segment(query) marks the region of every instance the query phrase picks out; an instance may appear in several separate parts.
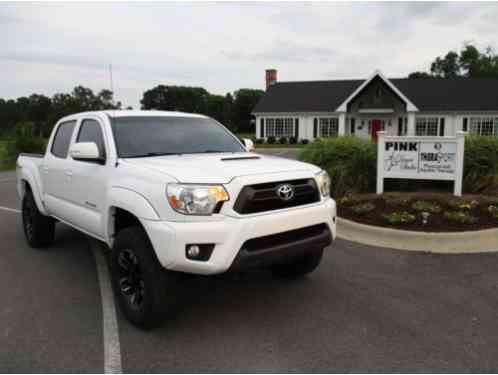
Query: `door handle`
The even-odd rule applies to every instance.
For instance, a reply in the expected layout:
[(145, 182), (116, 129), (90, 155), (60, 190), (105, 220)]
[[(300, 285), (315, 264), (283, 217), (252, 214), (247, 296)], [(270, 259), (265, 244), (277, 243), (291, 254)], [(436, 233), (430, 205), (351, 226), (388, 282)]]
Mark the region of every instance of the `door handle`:
[(67, 170), (64, 172), (66, 176), (71, 177), (72, 177), (73, 173), (71, 170)]
[(48, 173), (49, 171), (49, 167), (47, 166), (43, 166), (42, 170), (43, 170), (44, 173)]

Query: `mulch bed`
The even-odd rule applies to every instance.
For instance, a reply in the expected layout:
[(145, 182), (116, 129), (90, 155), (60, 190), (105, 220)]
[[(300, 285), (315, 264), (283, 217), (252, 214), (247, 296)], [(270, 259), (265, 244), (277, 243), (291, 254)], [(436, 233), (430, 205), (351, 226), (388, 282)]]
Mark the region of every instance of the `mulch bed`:
[[(491, 215), (487, 208), (492, 204), (498, 205), (498, 196), (464, 195), (460, 199), (449, 194), (422, 192), (424, 193), (388, 193), (383, 195), (369, 194), (358, 194), (350, 196), (346, 199), (341, 198), (337, 199), (338, 211), (338, 216), (353, 221), (369, 225), (414, 231), (435, 232), (450, 232), (471, 231), (492, 228), (498, 228), (498, 220)], [(441, 208), (441, 212), (430, 214), (427, 225), (423, 225), (421, 213), (412, 208), (413, 203), (419, 201), (430, 202), (437, 205)], [(416, 215), (416, 221), (412, 223), (396, 224), (391, 224), (387, 222), (383, 215), (396, 212), (406, 212)], [(475, 223), (464, 224), (451, 221), (444, 217), (445, 211), (463, 211), (479, 220)], [(476, 201), (480, 204), (470, 209), (454, 209), (449, 204), (456, 199), (466, 202)], [(353, 211), (353, 207), (363, 204), (368, 202), (372, 203), (376, 207), (371, 211), (360, 215)]]

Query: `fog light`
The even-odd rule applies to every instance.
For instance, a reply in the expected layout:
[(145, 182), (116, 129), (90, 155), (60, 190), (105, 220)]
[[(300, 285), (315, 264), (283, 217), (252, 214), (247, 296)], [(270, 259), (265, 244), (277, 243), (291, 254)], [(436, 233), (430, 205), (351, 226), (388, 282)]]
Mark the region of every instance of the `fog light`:
[(215, 246), (215, 244), (186, 244), (185, 251), (185, 255), (188, 259), (196, 261), (208, 261), (211, 256)]
[(197, 258), (200, 254), (200, 249), (198, 245), (189, 245), (187, 249), (187, 256), (190, 258)]

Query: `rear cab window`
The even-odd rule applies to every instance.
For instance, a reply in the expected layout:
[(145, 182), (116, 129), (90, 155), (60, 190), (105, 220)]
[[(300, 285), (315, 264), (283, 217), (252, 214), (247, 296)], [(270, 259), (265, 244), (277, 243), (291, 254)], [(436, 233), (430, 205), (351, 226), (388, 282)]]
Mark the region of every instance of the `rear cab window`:
[(51, 150), (51, 154), (59, 158), (67, 158), (69, 148), (72, 136), (76, 123), (75, 119), (74, 121), (69, 121), (61, 123), (58, 127), (52, 144)]

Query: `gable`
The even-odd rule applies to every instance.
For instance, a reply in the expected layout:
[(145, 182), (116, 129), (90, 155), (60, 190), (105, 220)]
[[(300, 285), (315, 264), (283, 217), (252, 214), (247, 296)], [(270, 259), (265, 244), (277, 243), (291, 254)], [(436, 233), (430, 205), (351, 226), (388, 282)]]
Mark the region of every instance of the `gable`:
[(375, 109), (391, 109), (394, 111), (406, 111), (406, 104), (404, 100), (390, 87), (378, 76), (376, 76), (352, 99), (351, 99), (347, 105), (347, 112), (358, 112), (362, 110)]

